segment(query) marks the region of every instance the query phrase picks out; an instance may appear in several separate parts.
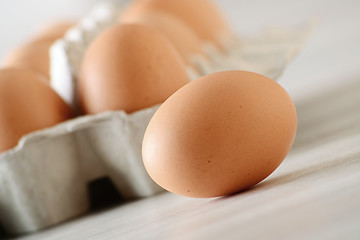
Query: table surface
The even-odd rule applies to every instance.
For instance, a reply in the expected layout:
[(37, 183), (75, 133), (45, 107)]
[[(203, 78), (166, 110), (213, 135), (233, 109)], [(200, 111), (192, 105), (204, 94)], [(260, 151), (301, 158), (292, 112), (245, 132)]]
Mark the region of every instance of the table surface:
[[(360, 1), (354, 0), (335, 1), (315, 0), (294, 1), (296, 0), (248, 1), (217, 0), (219, 5), (227, 15), (238, 36), (256, 34), (263, 27), (274, 24), (290, 26), (303, 23), (311, 19), (317, 19), (317, 25), (311, 37), (297, 57), (287, 68), (279, 81), (288, 91), (293, 98), (297, 107), (299, 121), (297, 138), (292, 150), (281, 166), (266, 180), (249, 190), (228, 197), (213, 199), (193, 199), (166, 193), (154, 197), (120, 205), (112, 209), (88, 215), (35, 234), (23, 237), (24, 240), (61, 239), (209, 239), (360, 239), (360, 61)], [(1, 55), (6, 50), (0, 48)], [(0, 31), (5, 31), (0, 24)]]

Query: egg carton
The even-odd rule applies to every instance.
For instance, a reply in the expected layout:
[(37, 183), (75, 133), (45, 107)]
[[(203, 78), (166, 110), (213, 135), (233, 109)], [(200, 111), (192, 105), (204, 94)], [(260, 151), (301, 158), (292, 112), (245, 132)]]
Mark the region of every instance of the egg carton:
[[(0, 223), (7, 232), (13, 234), (26, 233), (43, 229), (84, 214), (89, 211), (88, 182), (105, 177), (109, 177), (119, 192), (127, 201), (151, 196), (165, 191), (150, 179), (142, 163), (141, 150), (142, 138), (148, 124), (159, 105), (130, 114), (120, 111), (107, 112), (91, 116), (81, 116), (53, 127), (25, 135), (16, 147), (0, 155)], [(290, 31), (269, 31), (256, 38), (250, 39), (243, 38), (227, 46), (228, 52), (224, 54), (209, 43), (203, 45), (208, 58), (193, 56), (194, 68), (188, 67), (187, 71), (191, 79), (214, 72), (226, 70), (247, 70), (261, 73), (274, 79), (278, 78), (285, 67), (300, 49), (309, 33), (302, 28)], [(105, 2), (97, 6), (74, 27), (52, 46), (50, 51), (51, 85), (65, 101), (75, 109), (77, 108), (77, 96), (76, 81), (82, 59), (87, 48), (96, 37), (105, 29), (114, 25), (121, 14), (123, 8), (117, 4)]]

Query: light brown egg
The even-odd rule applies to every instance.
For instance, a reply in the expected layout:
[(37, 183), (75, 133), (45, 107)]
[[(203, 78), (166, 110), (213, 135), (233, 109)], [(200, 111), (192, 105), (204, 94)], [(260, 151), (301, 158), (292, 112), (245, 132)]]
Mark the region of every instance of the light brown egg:
[(70, 108), (51, 88), (47, 82), (40, 80), (40, 77), (31, 71), (15, 69), (2, 69), (0, 72), (0, 153), (16, 146), (21, 137), (28, 133), (49, 127), (74, 117)]
[(68, 21), (55, 21), (57, 22), (52, 22), (48, 24), (46, 24), (40, 27), (33, 35), (33, 41), (54, 40), (62, 38), (67, 31), (76, 24), (74, 23), (76, 22)]
[(230, 28), (218, 7), (213, 4), (211, 0), (139, 0), (135, 0), (129, 7), (127, 11), (135, 14), (139, 14), (135, 12), (142, 12), (151, 10), (169, 13), (176, 17), (185, 23), (198, 34), (199, 37), (204, 41), (209, 41), (213, 43), (222, 50), (224, 47), (222, 43), (229, 38), (233, 38), (233, 34)]
[(170, 14), (163, 12), (157, 12), (149, 10), (150, 11), (139, 12), (141, 11), (125, 11), (121, 16), (121, 23), (137, 23), (146, 25), (154, 28), (163, 34), (173, 44), (180, 54), (187, 65), (193, 66), (191, 60), (194, 55), (203, 55), (203, 47), (201, 39), (196, 35), (194, 31), (190, 28), (183, 22), (177, 18)]
[(54, 41), (55, 40), (45, 40), (39, 41), (29, 43), (18, 48), (13, 51), (6, 56), (1, 65), (5, 68), (18, 68), (30, 70), (45, 77), (49, 80), (50, 78), (50, 59), (49, 52), (50, 48)]
[(185, 66), (180, 56), (171, 43), (157, 31), (147, 26), (132, 24), (124, 24), (115, 26), (106, 30), (96, 38), (87, 51), (84, 57), (79, 77), (78, 86), (80, 108), (87, 114), (94, 114), (109, 110), (123, 110), (129, 113), (150, 107), (163, 102), (178, 89), (185, 85), (190, 81), (185, 70)]
[(248, 188), (260, 182), (273, 172), (283, 160), (291, 148), (296, 132), (297, 124), (296, 109), (288, 93), (276, 82), (264, 76), (255, 73), (239, 71), (230, 71), (215, 73), (201, 78), (192, 82), (179, 90), (168, 99), (156, 112), (147, 128), (143, 142), (143, 158), (146, 169), (154, 181), (164, 188), (177, 194), (193, 197), (216, 197), (231, 194)]
[(75, 23), (69, 22), (56, 22), (45, 26), (35, 34), (32, 40), (21, 46), (17, 48), (8, 54), (2, 62), (2, 66), (5, 68), (21, 68), (33, 71), (46, 77), (50, 82), (50, 48), (54, 42), (58, 39), (62, 38), (65, 33)]

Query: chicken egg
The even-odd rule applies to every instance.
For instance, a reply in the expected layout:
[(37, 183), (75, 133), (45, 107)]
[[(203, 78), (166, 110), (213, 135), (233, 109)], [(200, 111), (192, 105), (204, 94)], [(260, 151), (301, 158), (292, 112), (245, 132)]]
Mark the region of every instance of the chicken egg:
[(135, 0), (129, 7), (128, 12), (140, 12), (152, 10), (152, 11), (165, 12), (171, 14), (179, 19), (189, 26), (199, 36), (202, 41), (211, 42), (221, 49), (224, 49), (223, 43), (231, 40), (234, 36), (227, 22), (218, 7), (209, 0)]
[(220, 72), (205, 76), (188, 84), (176, 92), (161, 105), (149, 123), (143, 141), (142, 151), (145, 168), (153, 180), (167, 190), (180, 195), (203, 198), (228, 195), (248, 188), (260, 182), (273, 172), (285, 158), (291, 147), (295, 137), (297, 125), (296, 109), (288, 93), (276, 82), (266, 77), (256, 73), (241, 71)]
[(52, 89), (46, 81), (42, 80), (40, 76), (28, 70), (12, 69), (2, 69), (0, 72), (0, 152), (8, 150), (16, 146), (21, 137), (28, 133), (49, 127), (74, 117), (70, 108)]
[(152, 28), (143, 25), (131, 24), (120, 24), (106, 30), (95, 39), (88, 49), (84, 57), (79, 76), (78, 87), (80, 109), (85, 113), (90, 114), (94, 114), (109, 110), (123, 110), (129, 113), (150, 107), (163, 102), (172, 94), (190, 81), (187, 75), (185, 66), (179, 54), (170, 42), (158, 32)]
[(16, 49), (7, 55), (3, 61), (2, 64), (4, 68), (20, 68), (30, 70), (47, 78), (49, 82), (50, 76), (50, 61), (49, 50), (54, 41), (50, 39), (51, 40), (36, 41), (22, 46)]
[(50, 82), (50, 48), (54, 42), (58, 39), (62, 37), (69, 28), (75, 24), (71, 22), (57, 22), (48, 25), (44, 27), (36, 33), (33, 39), (27, 43), (17, 48), (8, 54), (2, 62), (2, 66), (5, 68), (21, 68), (33, 71), (46, 77)]
[(164, 12), (157, 12), (149, 10), (150, 11), (135, 11), (123, 12), (120, 22), (125, 23), (134, 23), (143, 24), (154, 28), (164, 35), (175, 47), (178, 51), (186, 64), (193, 67), (192, 58), (195, 55), (203, 55), (202, 44), (201, 39), (197, 36), (193, 30), (180, 20), (172, 15)]
[(55, 21), (57, 22), (52, 22), (48, 24), (46, 24), (40, 27), (33, 35), (33, 41), (53, 40), (59, 39), (63, 37), (66, 32), (72, 27), (76, 24), (75, 23), (70, 21)]

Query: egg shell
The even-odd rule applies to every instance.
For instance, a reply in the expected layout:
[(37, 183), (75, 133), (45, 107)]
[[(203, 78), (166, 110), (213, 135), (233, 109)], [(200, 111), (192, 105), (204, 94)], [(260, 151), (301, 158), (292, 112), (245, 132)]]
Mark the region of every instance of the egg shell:
[(151, 120), (147, 128), (143, 142), (143, 160), (147, 171), (154, 181), (167, 190), (181, 195), (193, 197), (216, 197), (231, 194), (253, 186), (265, 178), (275, 170), (283, 160), (289, 151), (295, 138), (297, 124), (296, 109), (288, 93), (276, 82), (262, 75), (250, 72), (241, 71), (217, 72), (194, 81), (182, 88), (173, 95), (160, 107)]
[(21, 46), (8, 54), (4, 59), (2, 64), (4, 68), (14, 68), (14, 67), (23, 69), (30, 70), (36, 73), (45, 76), (49, 81), (50, 77), (50, 60), (49, 51), (51, 46), (55, 40), (53, 39), (47, 39), (45, 40), (32, 42)]
[(76, 111), (78, 102), (77, 83), (82, 61), (87, 49), (97, 36), (106, 29), (116, 24), (122, 7), (113, 2), (100, 2), (95, 5), (75, 26), (67, 31), (63, 38), (56, 41), (52, 46), (50, 50), (50, 62), (51, 84), (52, 88)]
[(57, 39), (62, 38), (67, 31), (77, 23), (70, 21), (55, 21), (57, 22), (52, 22), (39, 27), (40, 28), (34, 32), (32, 41), (34, 42), (36, 41), (53, 40)]
[(150, 10), (148, 11), (127, 11), (125, 10), (122, 14), (120, 18), (120, 23), (137, 23), (146, 25), (152, 27), (156, 29), (166, 37), (175, 47), (182, 57), (184, 61), (187, 65), (193, 66), (192, 59), (193, 55), (204, 55), (202, 47), (203, 47), (201, 40), (191, 28), (179, 19), (172, 15), (165, 12), (159, 12)]
[(204, 41), (211, 42), (221, 49), (224, 49), (223, 43), (226, 39), (233, 38), (233, 34), (227, 22), (218, 7), (214, 3), (209, 0), (180, 0), (182, 1), (174, 0), (138, 0), (132, 2), (129, 7), (128, 11), (138, 12), (151, 10), (169, 13), (176, 17), (185, 23)]
[(73, 117), (73, 113), (70, 108), (45, 81), (41, 80), (35, 73), (26, 70), (12, 69), (4, 69), (0, 71), (0, 152), (2, 152), (16, 146), (21, 137), (28, 133), (53, 126), (57, 124)]
[(187, 75), (185, 66), (179, 54), (170, 42), (158, 32), (150, 27), (134, 24), (124, 24), (115, 26), (108, 29), (98, 36), (90, 46), (84, 57), (78, 84), (79, 99), (80, 107), (84, 113), (93, 114), (111, 110), (123, 110), (129, 113), (150, 107), (163, 102), (172, 94), (190, 81)]

